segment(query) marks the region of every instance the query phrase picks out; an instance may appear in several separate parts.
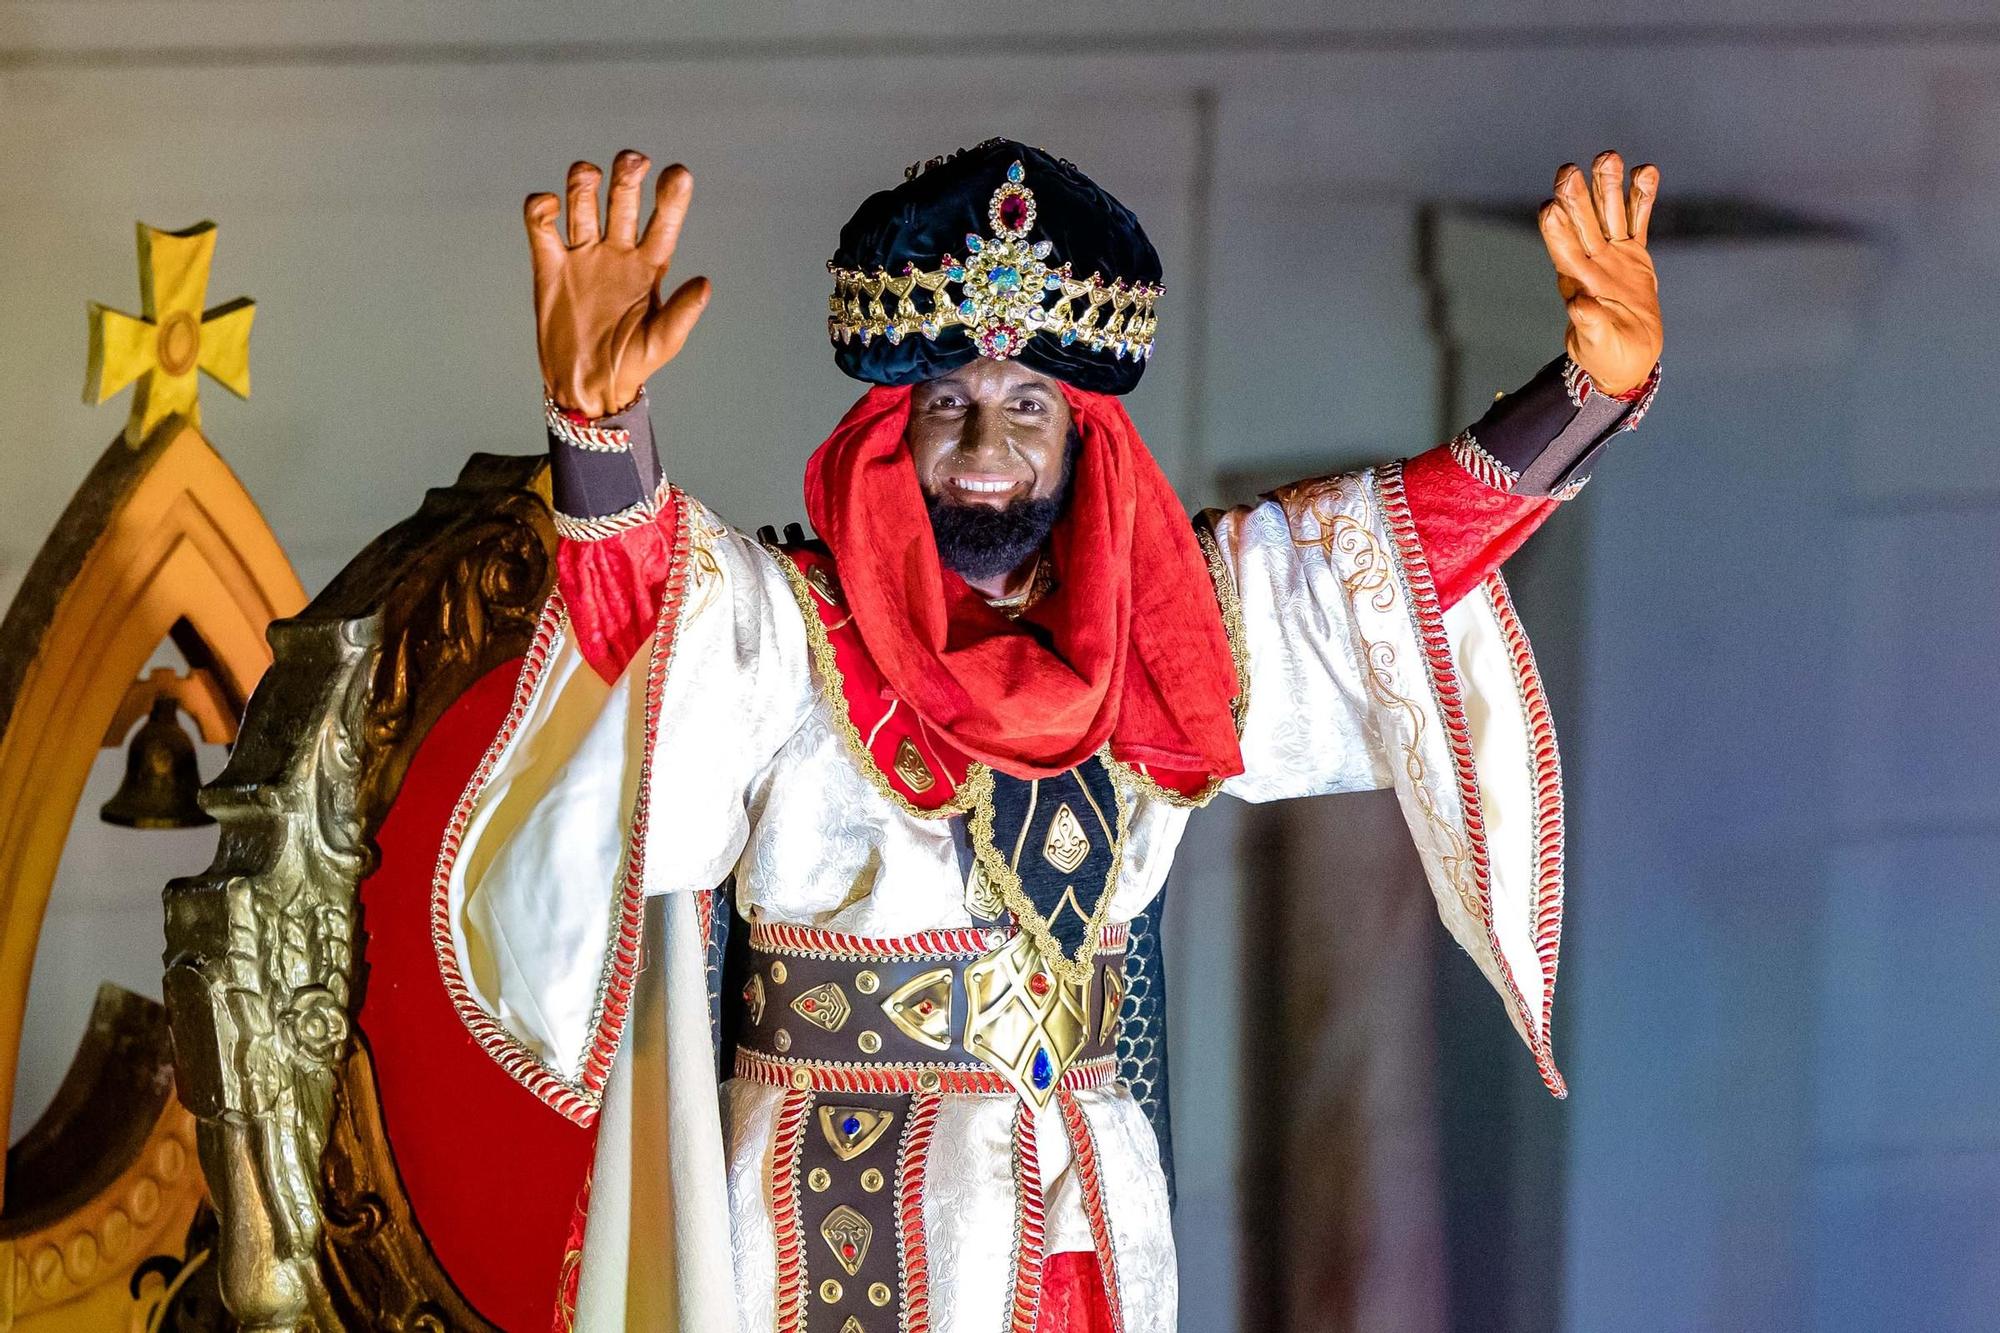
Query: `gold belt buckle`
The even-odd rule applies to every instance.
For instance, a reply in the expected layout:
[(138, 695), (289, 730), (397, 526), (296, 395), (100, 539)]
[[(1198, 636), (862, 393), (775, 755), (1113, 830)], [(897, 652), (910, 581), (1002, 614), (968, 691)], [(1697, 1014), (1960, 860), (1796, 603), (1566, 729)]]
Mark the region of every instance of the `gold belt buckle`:
[(1004, 1076), (1019, 1093), (1038, 1108), (1046, 1106), (1063, 1076), (1083, 1051), (1088, 1035), (1086, 982), (1081, 985), (1067, 983), (1050, 968), (1032, 939), (1024, 933), (964, 968), (964, 980), (969, 1003), (964, 1040), (969, 1052)]

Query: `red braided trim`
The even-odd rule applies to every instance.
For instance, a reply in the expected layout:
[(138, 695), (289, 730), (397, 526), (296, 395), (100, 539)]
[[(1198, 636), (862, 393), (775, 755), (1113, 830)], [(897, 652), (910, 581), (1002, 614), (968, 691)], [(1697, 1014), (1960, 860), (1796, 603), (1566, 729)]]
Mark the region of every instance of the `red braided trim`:
[[(739, 1047), (735, 1053), (734, 1070), (736, 1077), (768, 1085), (835, 1093), (913, 1094), (931, 1092), (972, 1095), (1011, 1094), (1016, 1090), (1003, 1075), (984, 1066), (900, 1063), (864, 1064), (833, 1064), (798, 1061)], [(1104, 1087), (1116, 1079), (1117, 1057), (1109, 1055), (1072, 1065), (1058, 1080), (1058, 1088), (1083, 1089)], [(935, 1088), (924, 1086), (932, 1076), (937, 1080)]]
[(941, 1100), (936, 1094), (920, 1094), (912, 1100), (897, 1158), (896, 1188), (900, 1274), (904, 1306), (902, 1333), (930, 1333), (928, 1262), (923, 1206), (929, 1153)]
[(1550, 708), (1532, 649), (1505, 584), (1497, 575), (1487, 580), (1492, 602), (1511, 656), (1514, 672), (1528, 716), (1534, 777), (1535, 826), (1534, 941), (1543, 976), (1541, 1033), (1545, 1044), (1549, 1043), (1563, 917), (1565, 826), (1560, 757)]
[(1519, 481), (1519, 474), (1489, 454), (1469, 429), (1449, 441), (1448, 448), (1452, 456), (1468, 474), (1485, 485), (1499, 491), (1511, 493)]
[(1083, 1203), (1099, 1262), (1103, 1286), (1111, 1316), (1113, 1333), (1123, 1333), (1124, 1324), (1116, 1257), (1102, 1187), (1102, 1175), (1093, 1132), (1081, 1107), (1071, 1093), (1062, 1090), (1056, 1096), (1077, 1168)]
[(899, 937), (866, 937), (778, 923), (758, 923), (751, 927), (750, 944), (754, 950), (845, 961), (978, 958), (1005, 943), (1009, 932), (999, 929), (970, 928), (926, 931)]
[[(758, 923), (751, 927), (750, 946), (758, 951), (841, 961), (864, 962), (870, 961), (975, 959), (1004, 945), (1013, 932), (1002, 928), (962, 928), (926, 931), (899, 937), (866, 937), (780, 923)], [(1100, 933), (1099, 952), (1112, 952), (1124, 948), (1129, 938), (1129, 922), (1107, 923)]]
[(1492, 922), (1490, 863), (1469, 725), (1465, 714), (1463, 689), (1458, 678), (1437, 594), (1410, 511), (1399, 462), (1378, 468), (1373, 475), (1377, 494), (1409, 590), (1430, 682), (1438, 700), (1461, 799), (1462, 818), (1470, 849), (1481, 920), (1510, 1002), (1523, 1027), (1544, 1083), (1558, 1097), (1566, 1096), (1566, 1086), (1555, 1065), (1547, 1033), (1525, 1002), (1499, 943)]
[(509, 712), (457, 802), (443, 838), (433, 878), (430, 911), (432, 943), (445, 989), (457, 1013), (480, 1046), (512, 1077), (558, 1113), (584, 1127), (595, 1120), (630, 1005), (631, 992), (639, 967), (644, 904), (643, 872), (652, 758), (656, 748), (660, 702), (673, 651), (686, 582), (688, 534), (685, 496), (675, 490), (677, 538), (654, 635), (644, 705), (644, 749), (624, 860), (623, 880), (614, 909), (612, 938), (602, 970), (592, 1034), (576, 1078), (565, 1078), (479, 1007), (464, 979), (452, 940), (449, 884), (473, 807), (541, 688), (547, 667), (563, 637), (566, 617), (559, 592), (550, 595), (525, 659)]
[(799, 1186), (800, 1150), (813, 1097), (810, 1092), (795, 1090), (788, 1092), (781, 1103), (774, 1135), (770, 1179), (772, 1217), (776, 1242), (776, 1333), (799, 1333), (805, 1326), (807, 1281), (805, 1247), (800, 1218)]
[(1011, 1333), (1036, 1333), (1045, 1257), (1045, 1214), (1033, 1110), (1023, 1101), (1016, 1109), (1013, 1139), (1013, 1168), (1016, 1190), (1016, 1230), (1013, 1260), (1014, 1273)]
[[(630, 431), (625, 428), (597, 426), (585, 413), (562, 407), (545, 394), (545, 422), (550, 432), (573, 447), (596, 452), (629, 452), (631, 445)], [(640, 394), (628, 405), (597, 420), (608, 420), (628, 413), (646, 397), (642, 387)]]
[(450, 878), (473, 807), (539, 691), (549, 662), (563, 639), (565, 618), (560, 593), (553, 593), (546, 602), (520, 671), (509, 711), (460, 797), (444, 833), (433, 877), (430, 911), (430, 931), (443, 985), (459, 1017), (480, 1046), (503, 1070), (558, 1113), (583, 1126), (595, 1119), (597, 1103), (590, 1093), (552, 1070), (478, 1006), (464, 980), (452, 938), (448, 891)]

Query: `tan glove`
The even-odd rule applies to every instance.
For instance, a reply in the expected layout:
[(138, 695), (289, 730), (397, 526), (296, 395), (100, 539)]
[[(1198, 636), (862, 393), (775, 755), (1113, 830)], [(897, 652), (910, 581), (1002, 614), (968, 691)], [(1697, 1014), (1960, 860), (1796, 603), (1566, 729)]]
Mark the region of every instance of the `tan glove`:
[(627, 149), (614, 159), (607, 217), (600, 226), (598, 192), (603, 173), (589, 161), (572, 164), (567, 177), (568, 243), (557, 230), (561, 206), (554, 194), (530, 194), (524, 208), (532, 255), (538, 350), (545, 390), (558, 405), (594, 418), (608, 416), (635, 400), (647, 379), (678, 353), (711, 297), (711, 285), (705, 277), (689, 279), (662, 301), (659, 288), (669, 269), (691, 196), (692, 176), (683, 165), (670, 165), (659, 176), (652, 215), (641, 234), (638, 225), (642, 187), (651, 165), (646, 155)]
[(1628, 201), (1624, 179), (1624, 164), (1617, 152), (1606, 151), (1595, 158), (1589, 182), (1574, 163), (1564, 164), (1555, 175), (1555, 196), (1540, 209), (1539, 225), (1547, 250), (1556, 267), (1559, 292), (1565, 303), (1569, 322), (1565, 342), (1569, 357), (1585, 370), (1600, 391), (1616, 397), (1644, 383), (1661, 357), (1663, 330), (1655, 270), (1647, 248), (1648, 228), (1659, 185), (1659, 169), (1647, 163), (1633, 172)]

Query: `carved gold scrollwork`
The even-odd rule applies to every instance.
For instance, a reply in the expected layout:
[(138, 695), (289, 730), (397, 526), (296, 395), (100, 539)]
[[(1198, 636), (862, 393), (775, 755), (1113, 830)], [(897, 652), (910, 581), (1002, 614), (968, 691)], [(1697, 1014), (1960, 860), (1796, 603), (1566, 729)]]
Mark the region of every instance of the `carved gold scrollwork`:
[(489, 1327), (455, 1291), (416, 1230), (382, 1131), (367, 1055), (352, 1030), (357, 942), (356, 893), (372, 864), (372, 842), (420, 742), (441, 712), (486, 671), (525, 651), (554, 573), (542, 459), (474, 456), (453, 486), (431, 492), (417, 513), (373, 542), (298, 616), (271, 625), (275, 661), (251, 699), (227, 767), (202, 793), (202, 806), (222, 824), (217, 857), (206, 873), (167, 886), (167, 986), (182, 1101), (197, 1115), (200, 1152), (220, 1219), (218, 1263), (224, 1300), (243, 1324), (274, 1331), (375, 1327), (484, 1330)]

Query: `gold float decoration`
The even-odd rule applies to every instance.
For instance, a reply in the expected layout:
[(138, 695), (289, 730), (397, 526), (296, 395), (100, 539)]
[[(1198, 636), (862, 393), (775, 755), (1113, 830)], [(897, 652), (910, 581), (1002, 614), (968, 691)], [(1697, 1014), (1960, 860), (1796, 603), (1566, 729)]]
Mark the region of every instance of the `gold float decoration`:
[(371, 843), (428, 728), (476, 679), (526, 650), (555, 569), (544, 460), (475, 455), (452, 487), (430, 492), (418, 512), (370, 544), (304, 611), (269, 627), (275, 660), (250, 702), (227, 767), (203, 792), (202, 805), (223, 826), (216, 860), (205, 873), (167, 885), (167, 996), (173, 1024), (180, 1095), (198, 1119), (197, 1139), (220, 1219), (220, 1289), (236, 1319), (265, 1333), (362, 1328), (484, 1331), (489, 1327), (454, 1288), (415, 1226), (381, 1125), (369, 1065), (352, 1024), (358, 959), (357, 890), (372, 861)]
[(148, 1333), (159, 1325), (167, 1303), (209, 1260), (205, 1246), (184, 1247), (206, 1191), (195, 1158), (193, 1118), (171, 1097), (171, 1053), (164, 1008), (155, 1002), (108, 984), (101, 988), (83, 1040), (49, 1109), (10, 1151), (17, 1191), (0, 1223), (0, 1328), (13, 1333), (61, 1333), (114, 1329)]
[(96, 302), (89, 303), (90, 345), (84, 401), (97, 405), (130, 385), (135, 390), (124, 438), (128, 445), (139, 446), (170, 418), (200, 427), (198, 376), (205, 371), (236, 396), (248, 398), (250, 390), (248, 343), (256, 308), (249, 298), (238, 298), (206, 311), (202, 310), (216, 238), (215, 223), (205, 221), (175, 233), (139, 224), (137, 232), (143, 314), (135, 317)]
[[(88, 396), (97, 399), (137, 382), (133, 415), (83, 481), (28, 570), (0, 626), (0, 1119), (10, 1119), (28, 991), (48, 899), (85, 783), (103, 745), (117, 745), (159, 697), (174, 699), (212, 744), (234, 739), (238, 712), (271, 659), (264, 627), (305, 604), (303, 589), (257, 507), (198, 429), (197, 373), (204, 367), (236, 392), (247, 392), (248, 303), (213, 310), (209, 325), (180, 318), (205, 289), (214, 228), (206, 225), (179, 236), (141, 228), (143, 320), (94, 307)], [(114, 991), (102, 996), (63, 1093), (11, 1154), (0, 1194), (0, 1329), (47, 1331), (154, 1326), (206, 1271), (202, 1245), (189, 1240), (203, 1181), (192, 1167), (192, 1120), (166, 1096), (170, 1077), (162, 1065), (153, 1088), (118, 1083), (108, 1050), (136, 1060), (148, 1007), (166, 1060), (165, 1017), (157, 1004)], [(171, 639), (191, 667), (139, 676), (159, 645)]]

